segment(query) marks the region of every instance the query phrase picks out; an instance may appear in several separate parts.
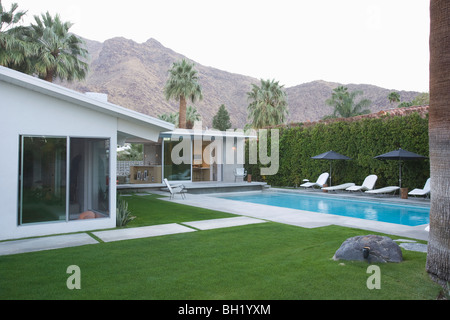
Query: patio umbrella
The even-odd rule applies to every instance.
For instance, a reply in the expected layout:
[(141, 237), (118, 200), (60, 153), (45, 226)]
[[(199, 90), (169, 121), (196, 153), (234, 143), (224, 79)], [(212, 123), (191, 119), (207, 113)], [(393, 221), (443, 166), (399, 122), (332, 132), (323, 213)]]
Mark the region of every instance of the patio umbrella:
[(331, 164), (331, 160), (348, 160), (352, 159), (344, 155), (338, 153), (334, 151), (331, 150), (326, 152), (310, 158), (314, 159), (325, 160), (330, 160), (330, 172), (329, 176), (330, 182), (330, 187), (331, 185), (331, 173), (332, 169)]
[(399, 148), (400, 149), (396, 150), (383, 154), (374, 157), (375, 159), (384, 160), (395, 160), (399, 161), (399, 186), (401, 189), (401, 177), (402, 169), (401, 171), (402, 165), (402, 161), (409, 160), (420, 160), (428, 158), (426, 157), (418, 154)]

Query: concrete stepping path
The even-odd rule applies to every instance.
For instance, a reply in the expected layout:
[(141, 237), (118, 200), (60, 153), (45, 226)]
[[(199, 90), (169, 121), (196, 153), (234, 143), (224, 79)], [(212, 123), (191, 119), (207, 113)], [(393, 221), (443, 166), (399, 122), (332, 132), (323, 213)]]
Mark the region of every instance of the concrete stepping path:
[[(206, 230), (246, 225), (266, 222), (264, 220), (240, 216), (230, 218), (216, 219), (188, 222), (180, 224), (175, 223), (142, 227), (117, 229), (93, 232), (92, 234), (105, 242), (109, 242), (167, 235), (194, 232), (201, 230)], [(70, 247), (100, 243), (87, 233), (78, 233), (75, 234), (52, 236), (0, 242), (0, 256), (22, 253)]]

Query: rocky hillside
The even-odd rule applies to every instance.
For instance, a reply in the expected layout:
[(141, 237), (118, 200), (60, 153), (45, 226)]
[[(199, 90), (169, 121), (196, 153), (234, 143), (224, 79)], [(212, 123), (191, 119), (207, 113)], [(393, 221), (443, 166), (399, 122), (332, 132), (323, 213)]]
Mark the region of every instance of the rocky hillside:
[[(318, 80), (285, 89), (289, 100), (290, 115), (289, 122), (295, 122), (314, 121), (319, 120), (333, 112), (333, 108), (327, 105), (325, 101), (330, 98), (333, 89), (343, 84)], [(389, 103), (388, 96), (392, 90), (386, 89), (372, 85), (364, 84), (344, 84), (351, 91), (362, 91), (364, 94), (356, 99), (366, 98), (372, 102), (370, 109), (372, 113), (397, 107), (398, 103), (393, 104)], [(394, 90), (399, 93), (402, 101), (412, 101), (419, 93), (417, 92)]]
[[(186, 57), (167, 48), (153, 38), (142, 44), (123, 38), (113, 38), (102, 43), (90, 40), (86, 41), (91, 58), (89, 75), (83, 82), (61, 83), (62, 85), (81, 92), (95, 92), (106, 93), (110, 102), (153, 116), (157, 116), (164, 113), (178, 111), (178, 103), (172, 100), (167, 102), (162, 92), (168, 75), (168, 71), (174, 62)], [(195, 104), (203, 119), (203, 126), (211, 127), (212, 119), (222, 103), (226, 105), (234, 128), (243, 128), (247, 120), (247, 94), (251, 89), (251, 83), (259, 84), (259, 79), (231, 73), (214, 68), (205, 66), (193, 61), (199, 73), (199, 81), (202, 87), (204, 100)], [(322, 81), (314, 81), (286, 89), (290, 111), (288, 122), (315, 121), (332, 112), (332, 108), (325, 105), (325, 100), (329, 98), (333, 89), (341, 84)], [(373, 102), (371, 110), (375, 112), (384, 109), (395, 107), (389, 104), (387, 97), (390, 90), (368, 85), (356, 85), (350, 84), (346, 86), (351, 90), (364, 90), (364, 96)], [(419, 93), (400, 91), (402, 101), (410, 101)]]

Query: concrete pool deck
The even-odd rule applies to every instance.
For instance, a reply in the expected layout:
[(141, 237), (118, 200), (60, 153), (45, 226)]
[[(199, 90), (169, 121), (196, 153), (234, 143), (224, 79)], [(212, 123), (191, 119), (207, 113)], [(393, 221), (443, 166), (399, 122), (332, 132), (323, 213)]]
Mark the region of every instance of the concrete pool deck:
[[(307, 228), (313, 228), (334, 225), (361, 229), (427, 241), (429, 232), (424, 229), (428, 225), (410, 226), (369, 220), (336, 215), (312, 212), (294, 209), (277, 207), (219, 198), (218, 196), (225, 195), (233, 195), (230, 193), (225, 194), (210, 194), (194, 195), (188, 194), (186, 199), (176, 198), (170, 201), (177, 202), (182, 204), (231, 213), (233, 214), (286, 224)], [(297, 189), (280, 189), (272, 188), (269, 190), (256, 192), (277, 192), (277, 191), (316, 195), (322, 195), (325, 197), (336, 197), (352, 199), (369, 200), (381, 202), (420, 206), (429, 206), (429, 201), (422, 199), (400, 199), (400, 197), (380, 197), (368, 196), (363, 194), (333, 193), (324, 193), (318, 190), (314, 191), (308, 190), (308, 191)]]

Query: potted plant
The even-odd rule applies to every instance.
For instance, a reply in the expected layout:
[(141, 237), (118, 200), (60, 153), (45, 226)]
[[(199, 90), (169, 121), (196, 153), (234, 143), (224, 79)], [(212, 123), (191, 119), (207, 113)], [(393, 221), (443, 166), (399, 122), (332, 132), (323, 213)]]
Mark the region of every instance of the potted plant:
[(252, 177), (252, 166), (250, 165), (251, 166), (247, 166), (249, 167), (245, 169), (248, 169), (246, 170), (247, 172), (247, 182), (250, 183), (251, 183)]

